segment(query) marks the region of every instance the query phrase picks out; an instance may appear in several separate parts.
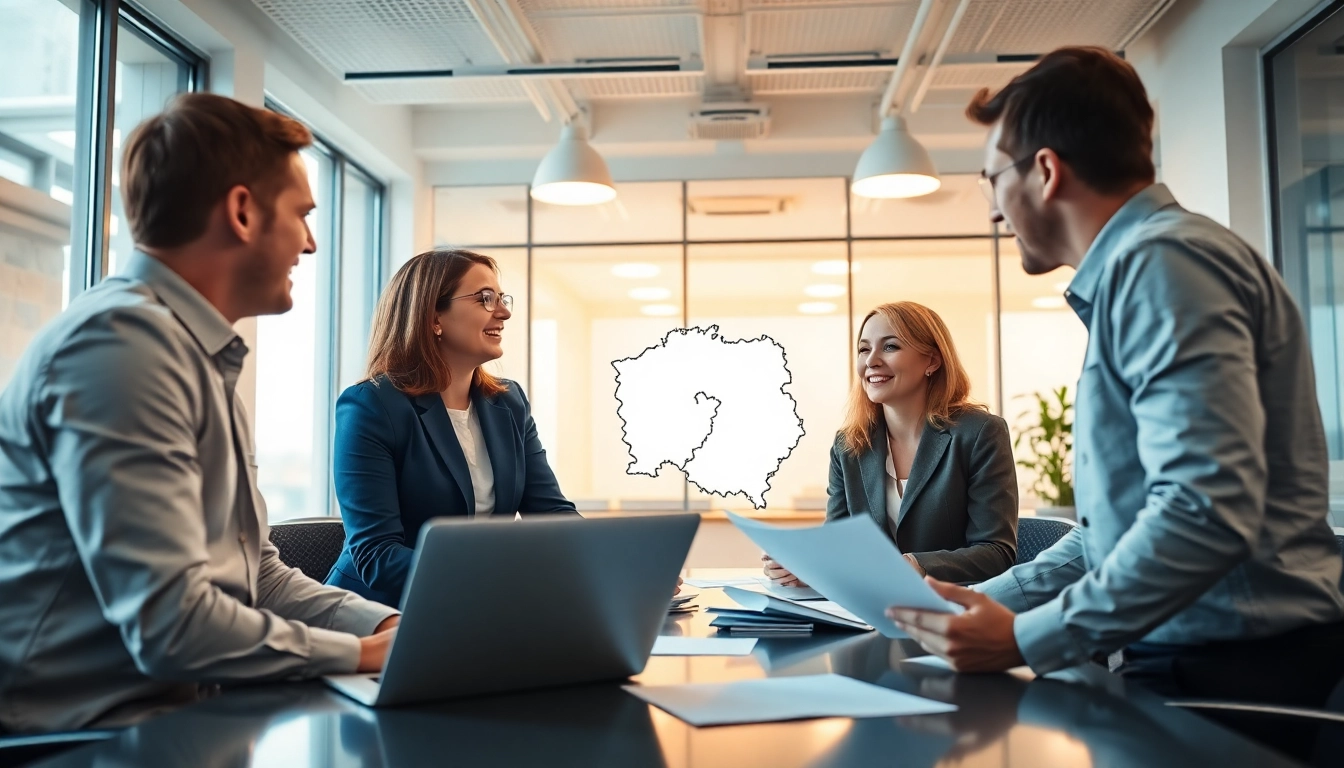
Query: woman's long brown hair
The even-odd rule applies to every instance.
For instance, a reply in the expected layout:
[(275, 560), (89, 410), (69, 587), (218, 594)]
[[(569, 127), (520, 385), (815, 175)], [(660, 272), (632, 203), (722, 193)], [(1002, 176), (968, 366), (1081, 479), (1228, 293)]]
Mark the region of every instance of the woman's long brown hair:
[[(926, 418), (931, 426), (942, 429), (967, 409), (987, 411), (986, 407), (968, 400), (970, 381), (958, 357), (949, 332), (937, 313), (925, 306), (912, 302), (895, 302), (880, 305), (868, 313), (859, 327), (860, 336), (868, 320), (880, 314), (889, 322), (900, 345), (924, 355), (939, 354), (943, 364), (927, 379)], [(856, 378), (849, 397), (846, 416), (840, 430), (846, 450), (853, 456), (871, 448), (873, 428), (882, 417), (882, 406), (869, 400), (863, 386), (862, 376)]]
[[(374, 381), (384, 375), (399, 390), (413, 396), (447, 390), (452, 376), (446, 361), (439, 350), (439, 343), (433, 331), (434, 318), (446, 309), (467, 271), (476, 264), (487, 266), (497, 273), (497, 262), (487, 256), (464, 250), (432, 250), (415, 256), (398, 270), (380, 296), (372, 327), (366, 379)], [(506, 385), (478, 366), (473, 373), (473, 384), (488, 398), (506, 391)]]

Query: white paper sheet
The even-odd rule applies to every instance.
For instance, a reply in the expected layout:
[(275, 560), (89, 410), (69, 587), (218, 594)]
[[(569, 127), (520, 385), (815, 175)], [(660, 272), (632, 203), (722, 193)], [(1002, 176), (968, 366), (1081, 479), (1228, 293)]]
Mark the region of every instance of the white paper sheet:
[(749, 587), (758, 584), (755, 578), (749, 577), (741, 578), (712, 579), (690, 578), (684, 579), (684, 584), (703, 589), (708, 588), (720, 588), (727, 586)]
[(842, 625), (847, 625), (854, 629), (869, 630), (874, 629), (858, 617), (832, 601), (817, 601), (795, 602), (777, 598), (770, 594), (734, 587), (724, 587), (725, 594), (747, 610), (763, 612), (768, 608), (791, 615), (803, 617), (816, 621), (826, 621), (828, 616), (838, 619)]
[(751, 654), (757, 643), (757, 638), (686, 637), (672, 636), (658, 636), (653, 647), (652, 656), (743, 656)]
[(693, 684), (658, 686), (626, 685), (624, 690), (695, 726), (753, 723), (825, 717), (886, 717), (956, 712), (957, 706), (921, 698), (835, 674), (779, 677), (714, 684)]
[(888, 637), (905, 637), (884, 612), (888, 607), (897, 606), (960, 614), (962, 608), (938, 596), (869, 517), (857, 517), (810, 528), (782, 528), (751, 520), (727, 511), (728, 518), (757, 545), (806, 583)]

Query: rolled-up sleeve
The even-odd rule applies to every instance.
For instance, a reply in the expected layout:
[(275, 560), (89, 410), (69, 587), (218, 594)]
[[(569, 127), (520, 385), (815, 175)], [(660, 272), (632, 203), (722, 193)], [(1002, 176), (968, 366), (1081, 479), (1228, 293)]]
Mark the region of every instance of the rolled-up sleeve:
[(1084, 662), (1096, 653), (1109, 653), (1141, 638), (1195, 601), (1249, 555), (1262, 521), (1267, 481), (1264, 410), (1259, 400), (1253, 327), (1246, 300), (1203, 259), (1174, 244), (1154, 244), (1124, 256), (1108, 289), (1115, 292), (1108, 321), (1114, 333), (1113, 348), (1106, 351), (1127, 389), (1147, 491), (1146, 504), (1112, 550), (1092, 569), (1046, 604), (1016, 617), (1015, 632), (1022, 655), (1036, 672), (1043, 673)]
[(185, 335), (167, 332), (161, 309), (139, 308), (103, 313), (69, 336), (47, 365), (35, 405), (52, 466), (79, 468), (64, 474), (57, 490), (71, 536), (104, 618), (118, 629), (127, 650), (141, 672), (156, 678), (201, 681), (273, 679), (353, 672), (358, 666), (360, 643), (354, 634), (315, 628), (249, 606), (213, 584), (202, 503), (202, 469), (193, 427), (207, 408)]

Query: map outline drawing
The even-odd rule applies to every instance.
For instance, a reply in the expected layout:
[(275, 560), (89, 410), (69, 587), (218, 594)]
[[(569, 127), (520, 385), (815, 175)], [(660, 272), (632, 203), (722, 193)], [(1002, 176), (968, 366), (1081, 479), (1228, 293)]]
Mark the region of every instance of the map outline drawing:
[[(665, 465), (671, 464), (703, 493), (727, 498), (737, 493), (745, 496), (756, 509), (763, 509), (775, 475), (807, 434), (797, 401), (787, 389), (794, 381), (784, 346), (766, 333), (754, 338), (728, 339), (716, 325), (670, 329), (658, 343), (610, 364), (616, 372), (617, 415), (630, 461), (625, 474), (659, 477)], [(710, 362), (697, 377), (677, 375), (691, 368), (681, 356), (698, 354)]]

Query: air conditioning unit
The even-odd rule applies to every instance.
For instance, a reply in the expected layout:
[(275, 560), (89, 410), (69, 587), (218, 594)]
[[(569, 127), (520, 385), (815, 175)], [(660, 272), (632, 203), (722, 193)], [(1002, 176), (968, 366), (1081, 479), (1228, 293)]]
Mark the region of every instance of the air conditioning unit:
[(743, 102), (725, 102), (721, 103), (706, 103), (690, 115), (689, 134), (691, 138), (711, 140), (740, 140), (765, 138), (769, 133), (770, 115), (768, 106)]

